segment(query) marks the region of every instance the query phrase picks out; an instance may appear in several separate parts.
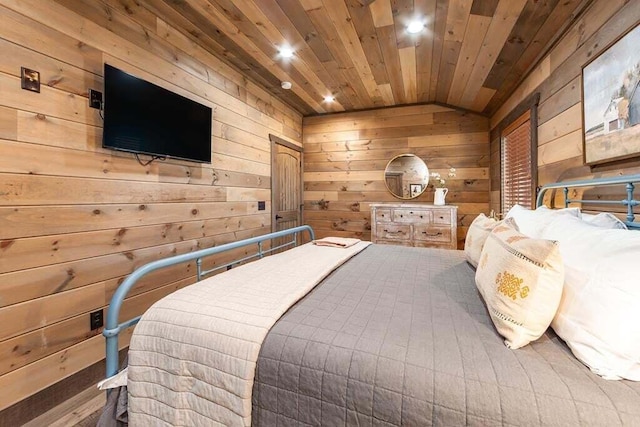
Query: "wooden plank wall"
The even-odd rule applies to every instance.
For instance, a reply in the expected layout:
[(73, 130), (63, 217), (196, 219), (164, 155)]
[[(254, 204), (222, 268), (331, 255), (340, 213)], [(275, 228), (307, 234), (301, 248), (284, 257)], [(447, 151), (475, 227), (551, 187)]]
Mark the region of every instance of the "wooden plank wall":
[[(581, 81), (581, 68), (640, 21), (640, 2), (619, 0), (595, 0), (568, 30), (564, 36), (491, 119), (491, 125), (494, 129), (517, 105), (534, 92), (540, 92), (538, 132), (538, 180), (540, 185), (561, 180), (613, 175), (625, 173), (638, 173), (640, 169), (640, 160), (635, 159), (598, 166), (591, 168), (583, 164)], [(500, 211), (499, 135), (491, 133), (492, 172), (491, 189), (492, 208)]]
[[(89, 331), (89, 312), (105, 307), (124, 276), (148, 261), (270, 231), (270, 132), (301, 145), (302, 116), (197, 45), (193, 40), (153, 15), (153, 2), (2, 0), (0, 4), (0, 227), (0, 408), (0, 425), (17, 425), (26, 420), (16, 413), (34, 417), (50, 408), (39, 401), (36, 408), (20, 408), (20, 401), (98, 362), (104, 355), (104, 341), (99, 331)], [(180, 161), (155, 162), (144, 167), (130, 154), (101, 149), (102, 121), (97, 110), (88, 108), (88, 88), (101, 90), (104, 61), (213, 108), (212, 165)], [(144, 281), (123, 307), (127, 316), (137, 315), (162, 296), (193, 281), (194, 265), (185, 265)], [(20, 66), (40, 71), (42, 84), (40, 94), (21, 90)], [(260, 199), (268, 202), (266, 211), (256, 210)]]
[[(430, 104), (310, 117), (305, 117), (303, 121), (305, 219), (316, 231), (319, 237), (332, 235), (370, 239), (370, 204), (376, 202), (395, 202), (399, 201), (387, 190), (384, 180), (384, 171), (388, 161), (398, 154), (413, 153), (422, 158), (432, 172), (440, 172), (445, 178), (450, 167), (458, 169), (456, 178), (449, 180), (447, 203), (459, 205), (459, 245), (463, 242), (469, 222), (479, 213), (489, 211), (489, 150), (488, 119), (478, 115), (434, 104)], [(434, 191), (430, 188), (414, 201), (432, 203)]]

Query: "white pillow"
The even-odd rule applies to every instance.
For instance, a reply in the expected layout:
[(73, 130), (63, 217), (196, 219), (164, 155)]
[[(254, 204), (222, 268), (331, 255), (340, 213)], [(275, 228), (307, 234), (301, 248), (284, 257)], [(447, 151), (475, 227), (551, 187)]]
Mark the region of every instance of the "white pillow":
[(595, 215), (591, 214), (581, 213), (581, 219), (589, 224), (597, 226), (601, 228), (612, 229), (622, 229), (626, 230), (628, 229), (625, 223), (612, 214), (607, 212), (603, 212)]
[(552, 221), (559, 216), (565, 215), (577, 217), (581, 216), (579, 208), (550, 209), (544, 206), (539, 207), (535, 210), (531, 210), (520, 205), (515, 204), (510, 210), (504, 218), (513, 218), (518, 226), (521, 233), (533, 238), (541, 238), (543, 229)]
[(513, 349), (517, 349), (539, 338), (546, 330), (554, 317), (561, 298), (564, 279), (564, 268), (556, 242), (530, 238), (520, 233), (508, 223), (503, 223), (496, 226), (490, 234), (485, 243), (476, 272), (475, 282), (486, 304), (491, 318), (499, 334), (505, 338), (505, 345)]
[(476, 267), (478, 263), (484, 244), (488, 236), (498, 223), (495, 219), (486, 217), (482, 212), (474, 220), (469, 227), (465, 240), (464, 253), (469, 263)]
[(604, 231), (604, 229), (583, 221), (581, 219), (571, 216), (559, 216), (547, 224), (542, 231), (541, 237), (546, 239), (558, 241), (561, 254), (563, 258), (563, 262), (567, 265), (581, 271), (598, 260), (599, 256), (596, 251), (586, 245), (582, 244), (582, 235), (597, 231)]
[(555, 219), (544, 231), (544, 237), (558, 240), (566, 271), (564, 290), (558, 311), (552, 323), (553, 329), (567, 344), (577, 358), (590, 367), (593, 372), (607, 379), (628, 379), (640, 382), (640, 232), (617, 229), (602, 229), (586, 223), (576, 218), (563, 217)]

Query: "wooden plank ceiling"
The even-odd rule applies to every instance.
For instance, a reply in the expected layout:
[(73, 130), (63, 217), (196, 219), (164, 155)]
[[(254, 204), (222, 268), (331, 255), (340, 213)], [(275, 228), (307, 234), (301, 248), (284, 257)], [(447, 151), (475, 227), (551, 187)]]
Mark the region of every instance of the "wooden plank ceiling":
[[(501, 105), (573, 17), (590, 0), (145, 0), (146, 5), (161, 19), (182, 30), (185, 34), (214, 54), (233, 64), (305, 115), (417, 103), (438, 102), (490, 115)], [(426, 27), (419, 34), (409, 34), (405, 28), (412, 19), (420, 19)], [(289, 60), (278, 54), (283, 46), (292, 48), (295, 54)], [(281, 89), (281, 81), (292, 82), (291, 90)], [(324, 98), (330, 95), (336, 99), (325, 103)]]

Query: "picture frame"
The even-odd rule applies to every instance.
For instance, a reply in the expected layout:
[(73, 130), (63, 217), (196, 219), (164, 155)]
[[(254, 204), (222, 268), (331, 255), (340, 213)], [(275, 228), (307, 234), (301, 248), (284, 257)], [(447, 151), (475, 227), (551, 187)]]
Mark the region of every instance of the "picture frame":
[(610, 45), (582, 68), (583, 159), (585, 164), (593, 165), (640, 156), (640, 53), (637, 48), (640, 44), (640, 24), (630, 30)]
[(419, 184), (409, 184), (410, 193), (410, 197), (413, 198), (418, 196), (422, 193), (423, 189), (421, 184), (417, 183)]
[(27, 90), (39, 93), (40, 91), (40, 73), (37, 71), (23, 67), (21, 67), (21, 89)]

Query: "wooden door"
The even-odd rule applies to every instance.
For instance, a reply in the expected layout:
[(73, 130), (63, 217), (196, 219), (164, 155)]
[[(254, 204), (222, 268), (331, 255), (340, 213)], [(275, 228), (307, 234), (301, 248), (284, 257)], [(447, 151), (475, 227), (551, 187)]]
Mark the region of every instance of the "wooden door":
[(270, 134), (272, 154), (272, 231), (278, 231), (302, 225), (302, 148)]
[(399, 173), (389, 173), (388, 171), (385, 175), (386, 184), (388, 189), (394, 194), (400, 197), (404, 196), (403, 190), (402, 179), (403, 174)]

